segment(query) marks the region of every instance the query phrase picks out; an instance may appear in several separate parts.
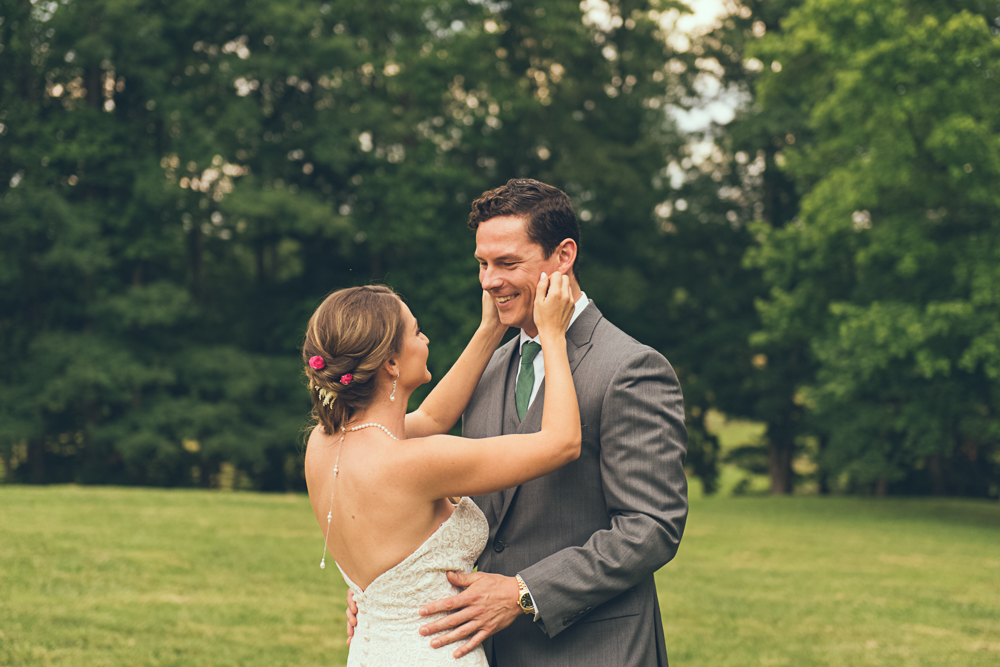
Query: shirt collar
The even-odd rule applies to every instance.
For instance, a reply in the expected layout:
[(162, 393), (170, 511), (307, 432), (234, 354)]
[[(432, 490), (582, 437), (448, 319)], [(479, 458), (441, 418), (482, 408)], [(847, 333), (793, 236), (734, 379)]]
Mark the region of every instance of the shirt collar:
[[(590, 303), (585, 292), (581, 291), (581, 295), (574, 305), (574, 311), (567, 329), (572, 326), (575, 321)], [(538, 336), (532, 337), (527, 335), (522, 328), (520, 333), (519, 342), (519, 350), (527, 341), (532, 341), (540, 344), (540, 340)]]

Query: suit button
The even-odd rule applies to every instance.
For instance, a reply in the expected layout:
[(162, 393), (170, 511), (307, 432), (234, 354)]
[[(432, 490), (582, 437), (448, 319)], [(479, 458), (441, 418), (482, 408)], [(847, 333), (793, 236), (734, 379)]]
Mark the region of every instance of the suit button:
[(502, 552), (506, 546), (504, 542), (499, 539), (496, 539), (493, 546), (494, 550), (498, 553)]

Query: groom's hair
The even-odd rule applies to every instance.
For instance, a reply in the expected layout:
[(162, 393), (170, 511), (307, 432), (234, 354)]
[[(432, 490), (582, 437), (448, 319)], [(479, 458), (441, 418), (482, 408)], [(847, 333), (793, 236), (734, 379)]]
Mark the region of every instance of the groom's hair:
[[(511, 179), (504, 185), (485, 192), (472, 203), (468, 225), (474, 232), (481, 223), (499, 216), (516, 216), (525, 218), (527, 232), (531, 241), (541, 246), (546, 260), (565, 239), (573, 239), (579, 248), (580, 242), (579, 225), (569, 197), (557, 188), (533, 179)], [(574, 276), (578, 279), (579, 254), (573, 265)]]

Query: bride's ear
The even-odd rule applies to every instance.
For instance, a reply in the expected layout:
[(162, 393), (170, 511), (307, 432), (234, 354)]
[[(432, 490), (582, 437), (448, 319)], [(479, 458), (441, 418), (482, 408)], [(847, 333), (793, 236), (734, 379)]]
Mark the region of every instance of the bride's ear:
[(397, 377), (399, 374), (399, 367), (395, 358), (391, 358), (383, 363), (383, 369), (392, 377)]

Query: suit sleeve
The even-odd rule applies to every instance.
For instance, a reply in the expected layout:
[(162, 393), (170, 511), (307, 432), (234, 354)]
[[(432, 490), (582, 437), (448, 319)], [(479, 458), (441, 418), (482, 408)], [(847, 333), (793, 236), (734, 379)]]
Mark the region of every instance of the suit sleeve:
[(676, 375), (665, 358), (650, 348), (631, 356), (616, 372), (603, 399), (600, 432), (600, 462), (604, 497), (610, 516), (610, 528), (596, 532), (584, 545), (564, 549), (519, 572), (535, 598), (544, 631), (552, 638), (594, 608), (628, 590), (672, 559), (677, 551), (687, 516), (687, 483), (683, 467), (687, 445), (682, 393)]

